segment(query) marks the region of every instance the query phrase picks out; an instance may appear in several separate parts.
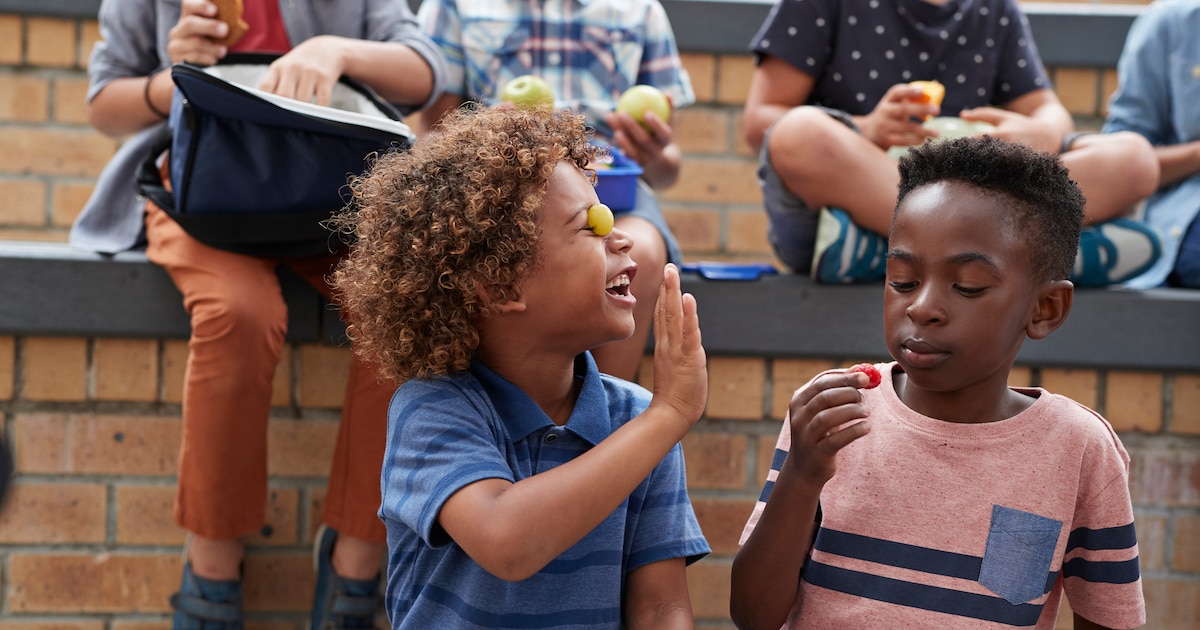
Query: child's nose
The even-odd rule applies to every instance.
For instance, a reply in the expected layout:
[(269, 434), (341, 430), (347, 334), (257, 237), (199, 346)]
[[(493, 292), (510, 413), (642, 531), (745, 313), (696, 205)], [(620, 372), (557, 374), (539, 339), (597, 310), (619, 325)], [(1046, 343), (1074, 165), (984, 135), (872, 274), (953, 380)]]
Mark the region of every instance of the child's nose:
[(618, 228), (614, 227), (608, 237), (607, 241), (611, 249), (615, 251), (627, 251), (633, 248), (634, 243), (634, 239), (632, 235)]
[(912, 299), (905, 311), (907, 317), (916, 324), (926, 325), (941, 322), (946, 319), (946, 313), (943, 304), (936, 291), (931, 288), (922, 288), (915, 291), (912, 295)]

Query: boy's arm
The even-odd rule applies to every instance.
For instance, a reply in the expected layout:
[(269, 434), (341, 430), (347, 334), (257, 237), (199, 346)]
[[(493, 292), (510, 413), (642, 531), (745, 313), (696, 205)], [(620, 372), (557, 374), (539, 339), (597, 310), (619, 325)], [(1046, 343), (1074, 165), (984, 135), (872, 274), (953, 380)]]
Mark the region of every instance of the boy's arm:
[(1021, 143), (1037, 150), (1058, 154), (1064, 136), (1074, 129), (1072, 117), (1052, 90), (1043, 88), (1024, 94), (1001, 108), (985, 107), (963, 110), (960, 115), (964, 120), (988, 122), (998, 127), (992, 134), (1000, 138)]
[(326, 35), (320, 35), (304, 41), (273, 63), (258, 87), (272, 93), (305, 101), (315, 98), (316, 103), (327, 106), (334, 85), (342, 74), (351, 77), (371, 87), (382, 98), (388, 102), (413, 105), (423, 104), (431, 97), (434, 81), (433, 70), (428, 61), (408, 45), (397, 42), (377, 42)]
[(782, 464), (759, 521), (735, 557), (732, 568), (730, 605), (732, 620), (742, 629), (777, 629), (783, 625), (793, 604), (800, 580), (800, 573), (815, 533), (815, 517), (820, 494), (824, 484), (835, 474), (837, 451), (870, 431), (867, 421), (853, 422), (866, 416), (857, 387), (867, 386), (867, 377), (856, 372), (832, 372), (816, 378), (795, 393), (789, 406), (786, 433), (781, 439), (790, 441), (789, 453)]
[(616, 509), (699, 419), (707, 398), (707, 373), (694, 296), (681, 294), (678, 269), (668, 264), (654, 312), (655, 356), (654, 396), (648, 408), (583, 455), (560, 466), (513, 483), (500, 479), (486, 479), (463, 487), (445, 502), (438, 517), (439, 525), (478, 564), (499, 578), (512, 581), (528, 578), (581, 539)]
[(651, 563), (638, 568), (629, 574), (625, 599), (623, 603), (625, 627), (631, 630), (673, 630), (694, 628), (694, 616), (691, 606), (686, 577), (686, 564), (684, 558), (675, 558)]
[(466, 101), (462, 96), (448, 92), (446, 92), (420, 113), (419, 123), (417, 133), (419, 137), (423, 137), (433, 131), (446, 113), (458, 108)]
[(791, 109), (806, 103), (813, 89), (815, 79), (780, 58), (764, 55), (754, 70), (743, 113), (743, 136), (756, 153), (760, 151), (766, 131), (778, 118)]

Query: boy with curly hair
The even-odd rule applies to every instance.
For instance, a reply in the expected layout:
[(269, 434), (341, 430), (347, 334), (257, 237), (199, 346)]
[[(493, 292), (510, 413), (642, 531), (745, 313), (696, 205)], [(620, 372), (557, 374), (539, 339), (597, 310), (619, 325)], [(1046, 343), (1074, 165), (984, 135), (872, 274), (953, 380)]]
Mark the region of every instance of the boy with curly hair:
[(1074, 612), (1074, 628), (1133, 628), (1145, 622), (1134, 522), (1128, 486), (1129, 456), (1111, 427), (1100, 415), (1069, 399), (1038, 388), (1009, 387), (1010, 371), (1025, 338), (1042, 339), (1065, 322), (1073, 301), (1071, 271), (1083, 219), (1084, 198), (1058, 158), (1023, 145), (985, 136), (924, 145), (900, 162), (899, 199), (891, 226), (884, 298), (884, 336), (894, 362), (878, 365), (883, 377), (876, 389), (855, 371), (835, 370), (820, 374), (793, 395), (763, 492), (746, 526), (732, 572), (731, 611), (740, 628), (1054, 628), (1063, 594)]
[(709, 552), (688, 499), (680, 440), (701, 415), (706, 398), (707, 375), (694, 297), (681, 293), (678, 271), (668, 264), (655, 309), (654, 392), (598, 372), (589, 349), (633, 334), (635, 300), (627, 288), (639, 269), (628, 256), (633, 243), (598, 201), (587, 169), (595, 156), (581, 115), (490, 108), (449, 112), (436, 142), (420, 142), (410, 152), (387, 154), (352, 185), (353, 205), (336, 222), (358, 240), (333, 277), (352, 319), (347, 328), (357, 350), (402, 384), (391, 402), (380, 514), (388, 531), (387, 610), (394, 628), (568, 628), (691, 628), (693, 623), (684, 567)]

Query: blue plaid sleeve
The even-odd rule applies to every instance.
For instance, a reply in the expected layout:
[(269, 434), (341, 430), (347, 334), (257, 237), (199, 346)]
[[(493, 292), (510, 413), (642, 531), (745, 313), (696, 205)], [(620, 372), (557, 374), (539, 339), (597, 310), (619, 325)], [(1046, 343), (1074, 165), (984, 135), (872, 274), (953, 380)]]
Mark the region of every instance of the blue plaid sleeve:
[(467, 92), (466, 61), (462, 38), (462, 26), (456, 0), (422, 0), (417, 17), (423, 32), (430, 37), (441, 50), (446, 62), (445, 92), (465, 97)]
[(682, 65), (671, 25), (663, 7), (657, 2), (652, 2), (648, 9), (644, 37), (644, 47), (636, 84), (654, 85), (670, 97), (675, 108), (685, 107), (695, 102), (695, 97), (689, 77)]

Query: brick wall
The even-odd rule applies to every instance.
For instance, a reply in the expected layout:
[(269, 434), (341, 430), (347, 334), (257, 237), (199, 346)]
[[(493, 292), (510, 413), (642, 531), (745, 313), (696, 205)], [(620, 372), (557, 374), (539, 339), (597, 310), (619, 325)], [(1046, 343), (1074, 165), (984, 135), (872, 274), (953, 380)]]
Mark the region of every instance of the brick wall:
[[(166, 597), (178, 584), (183, 533), (171, 521), (185, 343), (177, 340), (0, 336), (0, 412), (5, 436), (17, 452), (18, 481), (0, 519), (0, 630), (146, 630), (168, 626)], [(88, 128), (84, 104), (87, 52), (99, 34), (94, 20), (0, 16), (0, 239), (64, 240), (97, 175), (118, 143)], [(1024, 366), (1013, 374), (1014, 384), (1037, 384), (1072, 397), (1106, 414), (1121, 434), (1134, 460), (1132, 480), (1151, 628), (1193, 628), (1200, 621), (1200, 374), (1128, 372)], [(348, 357), (346, 349), (294, 343), (285, 354), (277, 374), (270, 442), (271, 501), (268, 526), (250, 542), (247, 603), (255, 630), (302, 628), (312, 576), (308, 549), (321, 508)], [(684, 441), (694, 504), (715, 553), (688, 572), (695, 607), (702, 627), (728, 628), (728, 568), (740, 530), (764, 479), (778, 424), (791, 391), (821, 369), (853, 361), (848, 356), (806, 360), (753, 357), (711, 357), (707, 416)], [(740, 136), (740, 114), (752, 66), (749, 56), (684, 53), (700, 103), (677, 113), (677, 130), (686, 158), (679, 184), (663, 196), (667, 216), (689, 259), (727, 258), (770, 260), (751, 152)], [(1095, 128), (1116, 82), (1112, 68), (1053, 68), (1052, 74), (1062, 99), (1083, 127)]]

